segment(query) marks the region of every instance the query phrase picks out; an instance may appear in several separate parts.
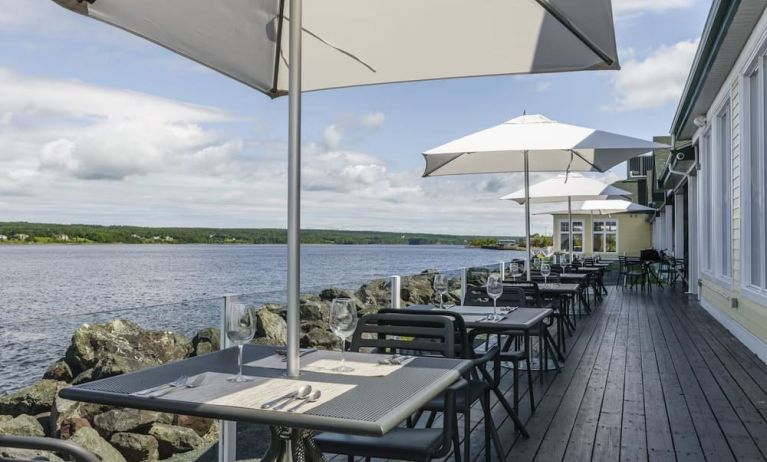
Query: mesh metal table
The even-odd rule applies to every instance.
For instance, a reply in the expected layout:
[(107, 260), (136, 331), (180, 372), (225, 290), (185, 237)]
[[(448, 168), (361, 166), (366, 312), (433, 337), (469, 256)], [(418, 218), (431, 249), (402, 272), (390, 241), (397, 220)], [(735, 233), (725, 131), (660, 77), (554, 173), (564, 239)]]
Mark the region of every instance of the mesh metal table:
[[(124, 407), (270, 425), (274, 436), (280, 436), (281, 441), (272, 441), (274, 446), (291, 440), (294, 456), (298, 447), (300, 460), (323, 460), (320, 453), (312, 455), (313, 445), (309, 431), (328, 431), (361, 435), (380, 436), (390, 431), (457, 380), (472, 367), (470, 361), (455, 359), (419, 357), (384, 377), (365, 377), (330, 373), (304, 372), (295, 380), (296, 388), (305, 383), (324, 383), (354, 385), (348, 391), (303, 413), (292, 413), (264, 410), (259, 407), (215, 404), (212, 401), (264, 383), (271, 379), (286, 379), (284, 369), (244, 366), (244, 374), (255, 378), (251, 383), (229, 383), (225, 378), (236, 373), (237, 349), (229, 349), (205, 355), (63, 389), (59, 394), (66, 399)], [(159, 398), (150, 398), (133, 394), (139, 391), (171, 382), (182, 376), (193, 376), (202, 374), (212, 378), (198, 388), (178, 390)], [(276, 348), (266, 346), (246, 345), (244, 349), (244, 364), (275, 355)], [(322, 351), (303, 356), (302, 361), (309, 361), (313, 354), (321, 355), (325, 358), (340, 359), (340, 353)], [(377, 362), (381, 355), (367, 354), (355, 354), (355, 360)], [(272, 448), (274, 459), (285, 450)]]

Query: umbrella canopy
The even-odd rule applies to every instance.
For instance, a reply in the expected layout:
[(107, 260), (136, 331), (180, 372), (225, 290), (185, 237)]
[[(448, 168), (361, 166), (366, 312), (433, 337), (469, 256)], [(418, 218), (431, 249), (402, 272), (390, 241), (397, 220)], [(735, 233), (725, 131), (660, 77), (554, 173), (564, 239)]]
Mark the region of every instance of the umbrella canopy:
[[(424, 152), (426, 164), (423, 176), (435, 176), (467, 174), (525, 172), (524, 198), (526, 219), (527, 260), (531, 262), (530, 231), (530, 195), (529, 172), (596, 171), (602, 172), (622, 162), (657, 148), (662, 148), (667, 146), (649, 141), (603, 131), (560, 123), (541, 115), (523, 115), (499, 125), (477, 132)], [(530, 278), (530, 264), (526, 270)]]
[[(588, 200), (583, 202), (580, 206), (572, 209), (572, 213), (588, 212), (595, 215), (608, 215), (624, 213), (654, 213), (656, 210), (652, 208), (626, 200)], [(551, 215), (568, 213), (568, 211), (548, 211), (540, 214), (547, 214)]]
[[(562, 174), (550, 179), (542, 181), (530, 186), (529, 195), (531, 204), (540, 203), (562, 202), (569, 199), (573, 201), (581, 201), (605, 199), (623, 199), (631, 196), (630, 192), (588, 177), (574, 173), (568, 175)], [(525, 192), (524, 188), (504, 196), (500, 200), (511, 200), (521, 204), (525, 204)]]
[(527, 0), (523, 1), (489, 0), (218, 0), (53, 0), (66, 8), (131, 32), (218, 71), (272, 97), (289, 94), (288, 193), (287, 372), (292, 378), (299, 375), (300, 205), (301, 163), (301, 91), (384, 83), (488, 75), (575, 71), (619, 68), (610, 0)]
[[(514, 0), (304, 0), (302, 17), (303, 43), (302, 85), (304, 91), (381, 83), (475, 76), (619, 68), (610, 0)], [(271, 96), (287, 95), (289, 88), (288, 72), (290, 65), (288, 0), (54, 0), (63, 6), (134, 33), (221, 72)]]
[[(583, 201), (591, 199), (623, 199), (631, 196), (630, 192), (579, 174), (561, 175), (538, 183), (529, 187), (529, 202), (534, 203), (561, 202), (566, 199), (568, 203), (569, 227), (568, 252), (572, 260), (573, 249), (572, 224), (572, 201)], [(526, 193), (525, 188), (502, 197), (501, 200), (512, 200), (523, 205), (526, 201)]]
[(463, 174), (525, 172), (524, 153), (529, 153), (529, 171), (540, 172), (588, 171), (603, 172), (624, 161), (664, 146), (653, 142), (613, 133), (556, 122), (542, 115), (523, 115), (493, 127), (466, 136), (425, 152), (426, 164), (424, 176), (435, 176)]

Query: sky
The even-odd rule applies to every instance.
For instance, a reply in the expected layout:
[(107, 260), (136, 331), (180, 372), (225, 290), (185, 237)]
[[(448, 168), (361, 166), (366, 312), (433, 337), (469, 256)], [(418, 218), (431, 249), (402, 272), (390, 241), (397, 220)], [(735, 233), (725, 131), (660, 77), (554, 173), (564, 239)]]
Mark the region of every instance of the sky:
[[(64, 10), (49, 0), (0, 0), (0, 221), (142, 225), (147, 226), (286, 227), (287, 98), (272, 100), (245, 86), (125, 32)], [(523, 207), (497, 198), (523, 187), (522, 174), (422, 178), (424, 150), (523, 114), (541, 113), (554, 120), (644, 138), (667, 134), (709, 9), (711, 0), (612, 0), (622, 71), (478, 78), (376, 86), (307, 93), (304, 98), (302, 227), (307, 228), (346, 229), (486, 235), (524, 235)], [(533, 231), (551, 232), (551, 218), (534, 216)], [(610, 182), (626, 176), (624, 167), (596, 177)], [(532, 183), (548, 176), (532, 174)]]

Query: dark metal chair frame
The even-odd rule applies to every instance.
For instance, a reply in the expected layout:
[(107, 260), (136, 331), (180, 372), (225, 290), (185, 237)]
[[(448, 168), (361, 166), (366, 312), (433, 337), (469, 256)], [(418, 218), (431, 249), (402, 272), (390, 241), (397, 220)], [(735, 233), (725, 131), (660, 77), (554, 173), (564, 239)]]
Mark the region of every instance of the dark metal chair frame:
[[(69, 441), (65, 441), (51, 438), (4, 435), (0, 435), (0, 447), (19, 449), (50, 451), (70, 457), (76, 462), (100, 462), (98, 458), (86, 450)], [(23, 459), (10, 459), (0, 457), (0, 462), (28, 462)]]

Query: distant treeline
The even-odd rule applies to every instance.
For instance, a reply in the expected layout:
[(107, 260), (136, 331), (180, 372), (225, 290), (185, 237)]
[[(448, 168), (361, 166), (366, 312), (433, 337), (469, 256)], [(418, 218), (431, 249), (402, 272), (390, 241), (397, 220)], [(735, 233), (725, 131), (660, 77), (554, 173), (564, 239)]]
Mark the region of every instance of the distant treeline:
[[(154, 243), (177, 244), (286, 244), (287, 234), (286, 229), (170, 228), (160, 228), (125, 226), (107, 226), (74, 224), (68, 225), (19, 222), (0, 223), (0, 243), (116, 243), (141, 244)], [(316, 230), (302, 230), (301, 241), (305, 244), (339, 244), (344, 245), (361, 244), (450, 245), (466, 245), (471, 241), (477, 239), (493, 239), (479, 236), (465, 236), (367, 231)]]

